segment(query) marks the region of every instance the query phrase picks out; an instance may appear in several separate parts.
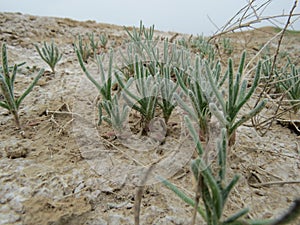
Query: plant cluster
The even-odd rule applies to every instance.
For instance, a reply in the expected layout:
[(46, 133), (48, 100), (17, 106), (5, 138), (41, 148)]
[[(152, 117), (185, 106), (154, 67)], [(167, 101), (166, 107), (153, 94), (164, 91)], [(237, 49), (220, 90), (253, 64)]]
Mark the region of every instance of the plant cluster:
[[(235, 131), (240, 125), (257, 114), (264, 106), (267, 101), (264, 100), (248, 113), (238, 119), (238, 115), (242, 107), (247, 103), (259, 84), (261, 69), (261, 63), (259, 63), (251, 86), (249, 89), (247, 80), (242, 79), (246, 55), (243, 53), (237, 73), (234, 77), (233, 63), (230, 58), (225, 74), (221, 74), (221, 66), (219, 62), (214, 60), (215, 54), (207, 45), (198, 40), (197, 44), (203, 44), (202, 48), (207, 50), (208, 57), (204, 57), (203, 53), (196, 57), (194, 67), (191, 66), (191, 59), (185, 55), (185, 51), (167, 42), (164, 42), (162, 55), (159, 51), (158, 43), (153, 34), (153, 26), (148, 31), (142, 24), (139, 30), (134, 28), (132, 32), (126, 30), (132, 41), (132, 45), (128, 45), (128, 51), (123, 56), (125, 63), (131, 67), (125, 72), (121, 69), (115, 70), (116, 81), (120, 88), (120, 92), (116, 93), (111, 92), (113, 68), (111, 52), (107, 75), (103, 69), (102, 58), (98, 57), (98, 63), (102, 69), (100, 73), (101, 83), (96, 82), (86, 69), (79, 49), (76, 51), (81, 66), (87, 77), (97, 88), (102, 98), (99, 107), (100, 121), (105, 120), (117, 130), (122, 130), (130, 108), (139, 113), (144, 127), (144, 131), (148, 131), (150, 122), (161, 108), (166, 124), (176, 106), (180, 106), (189, 115), (184, 117), (196, 145), (198, 156), (192, 163), (191, 167), (198, 185), (197, 194), (195, 200), (190, 198), (165, 179), (161, 178), (162, 182), (186, 202), (194, 207), (196, 212), (200, 213), (208, 225), (231, 224), (242, 224), (245, 219), (241, 219), (249, 210), (244, 209), (224, 220), (223, 215), (223, 210), (230, 191), (238, 181), (237, 175), (226, 185), (226, 153), (231, 141)], [(218, 119), (222, 128), (222, 138), (217, 147), (218, 155), (218, 163), (216, 172), (203, 158), (205, 151), (202, 147), (199, 134), (192, 125), (193, 120), (205, 136), (208, 132), (208, 124), (212, 115)], [(119, 106), (120, 95), (124, 98), (125, 105)], [(200, 195), (204, 203), (204, 208), (199, 206)], [(226, 92), (223, 87), (226, 82), (228, 87)], [(106, 115), (102, 115), (102, 109), (106, 111)], [(184, 99), (189, 99), (190, 105)], [(251, 220), (248, 224), (255, 224)]]
[[(223, 213), (226, 203), (231, 191), (235, 186), (239, 179), (239, 175), (234, 175), (228, 183), (226, 176), (227, 150), (228, 148), (227, 136), (227, 132), (224, 127), (221, 131), (221, 135), (216, 147), (217, 155), (217, 160), (212, 165), (205, 160), (205, 149), (203, 147), (198, 135), (191, 122), (190, 118), (186, 116), (185, 119), (191, 135), (196, 145), (197, 158), (191, 161), (191, 170), (195, 179), (196, 187), (194, 199), (186, 194), (169, 181), (161, 177), (157, 177), (163, 184), (171, 190), (182, 200), (189, 205), (194, 208), (194, 211), (191, 224), (196, 224), (196, 217), (198, 213), (207, 225), (284, 225), (296, 220), (300, 213), (300, 199), (296, 199), (290, 209), (282, 216), (276, 219), (269, 219), (261, 220), (247, 219), (245, 218), (249, 211), (248, 207), (239, 210), (230, 216), (224, 217)], [(204, 206), (199, 206), (200, 198), (201, 198)]]
[(223, 52), (229, 56), (232, 55), (234, 48), (231, 42), (230, 38), (222, 38), (222, 42)]
[(300, 96), (300, 81), (299, 77), (300, 73), (300, 69), (293, 63), (289, 57), (287, 57), (287, 61), (284, 66), (280, 67), (276, 65), (273, 66), (273, 58), (269, 55), (263, 55), (262, 72), (263, 73), (265, 82), (269, 89), (274, 89), (276, 95), (282, 99), (284, 97), (288, 99), (291, 106), (294, 112), (297, 113), (300, 107), (300, 102), (299, 104)]
[(120, 107), (121, 104), (119, 100), (119, 95), (117, 94), (114, 95), (112, 91), (113, 81), (112, 79), (113, 75), (113, 53), (111, 50), (109, 57), (108, 67), (108, 71), (105, 71), (104, 67), (106, 66), (103, 61), (103, 57), (100, 55), (96, 55), (96, 59), (98, 70), (100, 74), (100, 83), (90, 74), (85, 65), (83, 57), (81, 53), (80, 49), (75, 48), (79, 63), (82, 69), (87, 77), (93, 84), (97, 89), (101, 97), (101, 99), (98, 105), (98, 125), (101, 125), (103, 121), (104, 121), (111, 125), (116, 132), (121, 133), (125, 126), (129, 112), (129, 108), (126, 104)]
[(74, 44), (76, 51), (79, 51), (81, 56), (83, 60), (83, 62), (87, 63), (89, 58), (91, 57), (95, 60), (97, 61), (97, 56), (102, 54), (101, 53), (101, 49), (105, 52), (106, 52), (108, 40), (106, 34), (100, 34), (98, 38), (99, 39), (96, 39), (94, 33), (87, 33), (86, 36), (80, 35), (78, 35)]
[[(191, 68), (191, 61), (190, 57), (184, 57), (185, 63), (178, 64), (177, 59), (184, 55), (182, 51), (165, 51), (170, 47), (164, 42), (164, 62), (159, 61), (157, 43), (153, 38), (153, 26), (146, 34), (144, 27), (140, 26), (140, 30), (133, 29), (133, 33), (127, 32), (135, 44), (127, 58), (132, 62), (132, 72), (131, 76), (124, 75), (119, 69), (115, 75), (126, 102), (131, 108), (139, 112), (144, 120), (146, 129), (148, 123), (155, 115), (157, 105), (165, 109), (163, 114), (166, 122), (177, 105), (183, 108), (188, 114), (185, 119), (196, 146), (198, 157), (192, 161), (191, 167), (197, 184), (196, 196), (194, 200), (190, 198), (165, 179), (161, 178), (161, 181), (187, 203), (195, 208), (194, 221), (197, 212), (202, 216), (208, 225), (232, 224), (269, 224), (275, 221), (267, 220), (247, 220), (243, 218), (250, 210), (246, 208), (227, 218), (223, 218), (223, 212), (226, 201), (232, 189), (238, 181), (239, 176), (235, 175), (227, 185), (226, 183), (226, 165), (228, 148), (235, 142), (235, 131), (239, 126), (259, 113), (265, 106), (266, 100), (261, 101), (251, 110), (239, 118), (239, 114), (242, 108), (249, 100), (254, 93), (259, 84), (261, 71), (261, 62), (258, 63), (251, 87), (249, 88), (247, 79), (243, 79), (246, 53), (242, 54), (238, 70), (234, 75), (233, 61), (229, 59), (226, 72), (222, 75), (220, 62), (215, 61), (215, 52), (209, 49), (208, 57), (198, 56), (195, 61), (195, 66)], [(215, 166), (207, 163), (204, 159), (206, 149), (202, 147), (199, 134), (194, 128), (191, 121), (195, 121), (202, 131), (208, 132), (208, 125), (211, 115), (215, 116), (223, 128), (221, 140), (217, 145), (218, 159)], [(199, 206), (200, 195), (204, 204), (204, 208)], [(190, 100), (191, 104), (185, 104), (186, 97)], [(159, 95), (166, 101), (159, 104), (160, 100)], [(175, 75), (175, 79), (172, 83), (170, 78)], [(163, 83), (165, 90), (160, 92)], [(222, 86), (227, 83), (227, 90)], [(135, 91), (130, 90), (133, 84)], [(145, 39), (141, 39), (143, 32)], [(162, 83), (163, 79), (169, 82)]]
[[(82, 58), (83, 62), (87, 63), (89, 58), (92, 54), (91, 49), (89, 44), (84, 41), (83, 42), (83, 38), (82, 35), (78, 35), (77, 40), (76, 38), (77, 44), (75, 41), (74, 45), (75, 49), (80, 52), (80, 54)], [(95, 43), (92, 43), (93, 47), (96, 47), (93, 44)]]
[(95, 36), (94, 33), (89, 33), (91, 34), (87, 34), (90, 42), (90, 48), (93, 55), (93, 58), (96, 59), (96, 57), (100, 52), (101, 49), (105, 50), (107, 47), (108, 39), (106, 35), (104, 34), (100, 34), (98, 40), (95, 40)]
[[(240, 115), (241, 109), (247, 104), (259, 85), (261, 71), (267, 78), (271, 78), (272, 68), (271, 61), (267, 60), (256, 65), (256, 70), (250, 87), (243, 75), (245, 66), (246, 52), (242, 54), (238, 69), (235, 73), (232, 59), (228, 59), (227, 68), (223, 74), (220, 62), (216, 58), (216, 50), (203, 36), (188, 40), (182, 39), (176, 43), (180, 45), (170, 43), (166, 40), (161, 42), (154, 35), (154, 25), (146, 30), (141, 21), (140, 28), (125, 29), (131, 41), (127, 43), (126, 53), (120, 52), (125, 63), (121, 68), (114, 65), (114, 52), (110, 51), (107, 66), (103, 54), (99, 54), (99, 48), (105, 49), (107, 45), (107, 37), (102, 34), (97, 42), (93, 33), (88, 35), (89, 44), (79, 34), (75, 48), (76, 54), (80, 65), (86, 76), (97, 89), (101, 98), (98, 104), (99, 126), (104, 121), (111, 125), (120, 134), (125, 127), (131, 109), (139, 114), (143, 128), (142, 134), (149, 132), (151, 121), (161, 114), (165, 124), (167, 124), (175, 108), (180, 107), (186, 112), (184, 119), (196, 147), (197, 157), (191, 163), (191, 168), (196, 184), (195, 199), (189, 197), (170, 182), (163, 178), (159, 178), (163, 184), (169, 188), (184, 201), (194, 208), (193, 223), (198, 212), (208, 225), (275, 224), (274, 220), (259, 221), (243, 219), (249, 210), (245, 208), (224, 219), (223, 211), (230, 193), (240, 178), (236, 175), (228, 182), (226, 178), (227, 151), (235, 143), (235, 133), (237, 128), (260, 112), (266, 104), (266, 100), (262, 100), (244, 115)], [(37, 76), (20, 97), (16, 97), (14, 91), (14, 85), (18, 67), (24, 64), (8, 66), (6, 45), (2, 44), (2, 66), (0, 70), (0, 86), (3, 97), (0, 101), (0, 106), (6, 109), (13, 115), (17, 127), (21, 129), (18, 111), (23, 100), (31, 91), (45, 70), (40, 70)], [(279, 74), (277, 68), (275, 72), (278, 86), (290, 99), (296, 113), (299, 108), (300, 88), (299, 69), (289, 61), (287, 66)], [(209, 123), (212, 116), (216, 117), (221, 127), (221, 137), (216, 147), (217, 161), (212, 164), (207, 162), (205, 155), (207, 150), (202, 145), (203, 140), (208, 143), (209, 131)], [(53, 72), (62, 55), (53, 42), (49, 46), (45, 41), (42, 50), (36, 45), (36, 49), (43, 60), (49, 65)], [(85, 64), (91, 56), (97, 64), (100, 81), (94, 78), (87, 69)], [(230, 55), (233, 50), (229, 39), (223, 39), (223, 47), (226, 54)], [(195, 59), (191, 59), (189, 50), (178, 45), (190, 48), (197, 55)], [(113, 91), (113, 87), (117, 83), (119, 91)], [(194, 127), (195, 122), (201, 134)], [(201, 198), (204, 206), (199, 206)]]
[[(127, 52), (121, 54), (126, 64), (130, 68), (126, 70), (120, 68), (114, 72), (118, 84), (121, 89), (121, 95), (125, 100), (126, 104), (141, 115), (141, 119), (144, 131), (147, 131), (150, 122), (155, 116), (159, 107), (162, 111), (165, 122), (167, 123), (175, 107), (179, 104), (199, 126), (203, 135), (206, 136), (208, 123), (212, 114), (218, 118), (221, 125), (227, 129), (227, 138), (232, 138), (230, 143), (234, 144), (234, 135), (236, 128), (257, 114), (264, 106), (266, 102), (265, 100), (261, 102), (247, 114), (238, 119), (238, 115), (241, 109), (248, 101), (253, 94), (259, 84), (261, 69), (261, 62), (257, 66), (257, 70), (251, 88), (247, 91), (248, 85), (247, 80), (242, 80), (244, 66), (247, 53), (243, 53), (237, 74), (234, 79), (233, 63), (230, 58), (227, 69), (223, 75), (221, 72), (221, 66), (219, 62), (214, 60), (215, 56), (214, 50), (210, 46), (205, 40), (200, 38), (195, 41), (200, 47), (206, 50), (213, 57), (203, 58), (203, 52), (195, 59), (195, 66), (191, 67), (191, 59), (187, 50), (165, 41), (163, 43), (163, 52), (158, 45), (158, 39), (154, 37), (154, 26), (147, 29), (141, 24), (139, 29), (134, 28), (131, 32), (126, 28), (126, 30), (131, 40), (127, 47)], [(112, 71), (114, 70), (112, 61), (113, 55), (112, 51), (109, 63), (108, 75), (105, 75), (101, 56), (96, 58), (100, 69), (101, 79), (101, 84), (96, 82), (94, 78), (88, 72), (83, 63), (84, 59), (80, 48), (76, 48), (76, 52), (81, 66), (86, 75), (97, 88), (102, 97), (103, 101), (111, 101), (113, 94), (111, 90), (112, 86)], [(227, 93), (221, 88), (226, 81), (227, 83)], [(187, 104), (183, 98), (188, 98), (191, 104)], [(99, 107), (101, 116), (103, 107)], [(106, 110), (107, 115), (112, 113)], [(177, 90), (180, 85), (180, 91)], [(100, 116), (99, 120), (102, 121)]]
[(209, 63), (213, 65), (216, 59), (216, 56), (217, 50), (214, 45), (213, 45), (202, 35), (203, 36), (198, 36), (194, 38), (191, 37), (187, 39), (183, 38), (179, 39), (177, 42), (177, 44), (184, 47), (185, 48), (191, 49), (192, 52), (197, 54), (199, 55), (201, 59), (206, 59)]
[[(115, 120), (121, 123), (125, 123), (125, 115), (129, 114), (127, 108), (130, 107), (141, 115), (141, 124), (143, 128), (142, 133), (147, 133), (149, 130), (149, 126), (152, 119), (157, 115), (157, 111), (161, 111), (165, 122), (167, 123), (176, 105), (173, 95), (178, 89), (178, 84), (172, 80), (175, 75), (179, 70), (175, 65), (181, 68), (187, 68), (188, 65), (181, 63), (181, 61), (185, 63), (189, 60), (183, 60), (187, 54), (181, 49), (177, 49), (175, 45), (172, 45), (166, 41), (163, 44), (163, 51), (160, 53), (157, 47), (157, 39), (154, 39), (153, 32), (154, 28), (152, 27), (148, 30), (141, 24), (139, 31), (134, 28), (132, 32), (126, 29), (132, 40), (128, 45), (126, 53), (121, 53), (125, 63), (124, 67), (114, 70), (112, 62), (113, 52), (110, 53), (111, 60), (108, 66), (108, 74), (103, 70), (103, 57), (97, 57), (97, 61), (100, 68), (100, 76), (101, 80), (99, 83), (92, 77), (84, 66), (83, 59), (80, 49), (76, 50), (79, 61), (82, 68), (88, 78), (97, 88), (101, 96), (101, 100), (99, 106), (99, 121), (105, 120), (110, 123), (109, 120), (116, 112), (119, 116), (113, 116), (123, 120)], [(113, 70), (118, 85), (120, 89), (120, 93), (112, 93), (112, 72)], [(120, 104), (120, 99), (123, 99), (124, 104), (128, 107), (121, 107), (118, 111), (116, 104)], [(121, 129), (125, 124), (116, 124), (113, 128)], [(105, 116), (103, 113), (104, 108)]]
[[(191, 164), (191, 169), (197, 184), (195, 198), (193, 199), (188, 196), (167, 180), (160, 178), (162, 182), (184, 201), (194, 208), (193, 224), (195, 224), (196, 214), (199, 213), (208, 225), (217, 225), (226, 224), (230, 225), (237, 224), (269, 224), (271, 221), (253, 221), (242, 219), (248, 213), (249, 209), (243, 209), (228, 218), (223, 218), (223, 212), (226, 201), (232, 189), (238, 181), (239, 176), (235, 175), (227, 185), (226, 182), (226, 164), (228, 148), (235, 142), (235, 130), (242, 124), (257, 114), (266, 105), (266, 100), (264, 100), (248, 113), (239, 118), (237, 117), (241, 109), (248, 101), (254, 92), (259, 83), (261, 68), (261, 63), (258, 63), (256, 73), (251, 88), (247, 91), (248, 83), (246, 79), (242, 80), (243, 71), (245, 62), (246, 53), (243, 52), (237, 73), (234, 80), (233, 62), (229, 58), (227, 70), (222, 78), (220, 66), (218, 62), (212, 71), (208, 62), (204, 63), (204, 71), (199, 70), (200, 59), (198, 58), (195, 68), (197, 68), (193, 82), (189, 82), (187, 86), (180, 84), (192, 101), (193, 111), (178, 97), (179, 103), (188, 113), (189, 116), (185, 116), (185, 120), (196, 147), (197, 157)], [(218, 120), (222, 128), (221, 139), (215, 149), (202, 148), (201, 140), (191, 121), (198, 121), (198, 125), (202, 131), (209, 133), (209, 128), (208, 121), (213, 114)], [(206, 157), (207, 151), (212, 151), (218, 152), (218, 159), (214, 165), (207, 162)], [(227, 83), (227, 92), (221, 88), (226, 79)], [(204, 208), (199, 206), (200, 196), (204, 204)], [(179, 77), (178, 81), (182, 83)], [(200, 80), (200, 73), (202, 78)]]
[[(196, 183), (196, 194), (194, 199), (190, 197), (180, 190), (177, 187), (167, 180), (160, 178), (163, 184), (167, 186), (170, 189), (186, 203), (194, 208), (193, 224), (195, 224), (196, 214), (199, 213), (207, 225), (216, 225), (255, 224), (269, 224), (271, 220), (263, 221), (246, 220), (242, 218), (249, 212), (249, 209), (245, 208), (226, 218), (223, 217), (223, 211), (230, 192), (239, 180), (239, 176), (235, 175), (227, 184), (226, 177), (226, 171), (227, 149), (228, 147), (226, 129), (222, 128), (221, 137), (216, 148), (217, 152), (218, 152), (217, 169), (214, 170), (210, 164), (207, 164), (204, 159), (205, 150), (202, 146), (200, 139), (189, 118), (185, 116), (185, 121), (187, 122), (189, 130), (196, 144), (196, 148), (198, 155), (197, 159), (192, 160), (191, 167)], [(204, 206), (205, 207), (199, 206), (200, 196), (201, 196)]]
[(275, 71), (275, 79), (274, 83), (276, 90), (277, 90), (283, 94), (288, 100), (294, 111), (294, 113), (297, 113), (300, 107), (300, 77), (299, 79), (300, 73), (300, 68), (297, 68), (295, 64), (294, 65), (288, 57), (288, 61), (287, 63), (281, 70), (277, 69)]

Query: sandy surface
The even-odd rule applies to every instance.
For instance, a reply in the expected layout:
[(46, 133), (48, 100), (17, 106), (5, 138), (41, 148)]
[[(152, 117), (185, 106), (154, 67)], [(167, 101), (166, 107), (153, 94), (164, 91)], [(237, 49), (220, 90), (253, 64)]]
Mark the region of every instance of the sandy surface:
[[(110, 135), (112, 131), (106, 124), (97, 128), (94, 107), (98, 92), (87, 80), (79, 65), (72, 45), (77, 35), (94, 32), (96, 34), (104, 33), (109, 36), (108, 46), (119, 47), (128, 38), (123, 28), (113, 25), (96, 23), (92, 21), (79, 22), (68, 19), (30, 16), (18, 14), (0, 13), (0, 42), (7, 42), (9, 62), (14, 63), (26, 62), (19, 72), (16, 82), (17, 95), (29, 83), (40, 68), (46, 68), (46, 72), (32, 92), (24, 101), (20, 111), (25, 137), (21, 136), (15, 128), (11, 117), (4, 109), (0, 110), (0, 224), (24, 224), (29, 225), (40, 224), (96, 224), (133, 224), (135, 189), (132, 182), (135, 173), (128, 172), (132, 166), (139, 162), (150, 163), (166, 151), (177, 146), (179, 118), (176, 114), (170, 119), (173, 129), (165, 144), (156, 146), (146, 154), (139, 152), (131, 152), (125, 142), (114, 139)], [(260, 137), (252, 126), (241, 126), (238, 131), (237, 141), (230, 154), (228, 165), (228, 175), (241, 174), (241, 179), (234, 189), (226, 207), (225, 217), (243, 207), (251, 207), (249, 218), (275, 218), (292, 203), (293, 199), (300, 196), (300, 183), (277, 184), (286, 181), (300, 181), (300, 141), (298, 135), (291, 129), (275, 122), (265, 136)], [(154, 182), (146, 187), (143, 196), (141, 212), (141, 224), (189, 224), (193, 209), (185, 204), (163, 185)], [(237, 63), (242, 50), (247, 49), (250, 56), (254, 56), (260, 46), (276, 34), (272, 27), (258, 30), (231, 35), (234, 51), (232, 56)], [(170, 175), (169, 179), (193, 197), (193, 183), (188, 164), (193, 152), (193, 147), (188, 142), (182, 149), (183, 154), (188, 154), (185, 159), (180, 155), (176, 155), (182, 160), (173, 175), (166, 169), (166, 174)], [(40, 58), (33, 44), (52, 41), (56, 42), (63, 55), (62, 60), (58, 63), (55, 74), (51, 73), (49, 68)], [(295, 63), (299, 63), (300, 34), (289, 34), (284, 40), (281, 50), (289, 53)], [(274, 111), (274, 105), (270, 103), (264, 113), (266, 117), (271, 116)], [(175, 33), (157, 32), (160, 37), (172, 37)], [(92, 71), (97, 71), (94, 63), (90, 60), (87, 67)], [(89, 122), (80, 120), (83, 115), (91, 118)], [(137, 162), (126, 156), (136, 154)], [(222, 61), (226, 62), (228, 56), (221, 53)], [(119, 164), (109, 168), (110, 160)], [(89, 152), (89, 147), (100, 151)], [(272, 185), (267, 185), (268, 182), (276, 182)], [(276, 38), (272, 46), (276, 46)], [(88, 104), (92, 110), (86, 109)], [(292, 115), (299, 119), (299, 115)]]

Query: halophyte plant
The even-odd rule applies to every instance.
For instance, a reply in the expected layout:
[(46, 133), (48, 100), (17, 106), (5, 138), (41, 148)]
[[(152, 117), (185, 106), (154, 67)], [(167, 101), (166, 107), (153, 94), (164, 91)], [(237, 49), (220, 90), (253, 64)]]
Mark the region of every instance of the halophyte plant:
[(57, 47), (52, 41), (50, 45), (48, 45), (45, 41), (41, 49), (37, 46), (39, 45), (35, 45), (35, 47), (38, 52), (40, 56), (50, 67), (53, 73), (55, 73), (55, 67), (57, 63), (61, 60), (62, 56), (62, 55)]
[[(264, 107), (267, 101), (266, 99), (261, 101), (260, 103), (246, 114), (239, 118), (238, 119), (238, 114), (243, 106), (247, 103), (259, 84), (261, 69), (261, 62), (259, 62), (256, 68), (256, 72), (251, 87), (247, 90), (248, 83), (246, 79), (242, 80), (242, 77), (245, 63), (246, 53), (245, 51), (242, 55), (239, 66), (238, 71), (234, 79), (233, 63), (232, 59), (229, 59), (228, 64), (227, 73), (228, 71), (228, 79), (227, 98), (224, 96), (214, 81), (212, 71), (207, 62), (206, 67), (206, 75), (212, 90), (216, 98), (216, 102), (209, 103), (210, 112), (217, 117), (221, 125), (226, 128), (229, 142), (232, 146), (235, 142), (235, 132), (238, 127), (259, 113)], [(218, 108), (217, 104), (221, 106)]]
[(16, 97), (14, 88), (16, 76), (17, 75), (18, 65), (16, 64), (12, 67), (8, 67), (8, 61), (6, 44), (4, 43), (2, 46), (2, 66), (0, 70), (0, 86), (2, 94), (4, 98), (4, 100), (0, 100), (0, 107), (7, 109), (13, 116), (14, 118), (15, 123), (18, 129), (22, 129), (22, 128), (19, 117), (19, 112), (20, 106), (25, 97), (30, 93), (44, 72), (44, 69), (41, 69), (38, 74), (34, 79), (33, 81), (22, 94), (18, 97)]

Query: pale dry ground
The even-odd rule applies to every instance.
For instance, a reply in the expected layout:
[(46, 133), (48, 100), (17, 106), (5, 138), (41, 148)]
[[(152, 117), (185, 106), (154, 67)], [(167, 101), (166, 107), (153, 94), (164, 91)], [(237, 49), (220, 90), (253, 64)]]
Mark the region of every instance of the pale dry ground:
[[(83, 143), (79, 141), (78, 132), (81, 127), (76, 126), (79, 117), (71, 117), (73, 113), (84, 114), (76, 106), (81, 98), (87, 97), (91, 106), (98, 94), (92, 87), (78, 90), (78, 84), (87, 81), (77, 61), (72, 44), (77, 34), (94, 33), (106, 33), (109, 37), (109, 46), (120, 46), (127, 37), (122, 27), (105, 24), (98, 24), (92, 21), (79, 22), (68, 19), (40, 17), (18, 14), (0, 13), (0, 42), (6, 42), (10, 63), (28, 62), (20, 71), (16, 86), (17, 93), (29, 83), (39, 68), (49, 68), (39, 57), (33, 44), (54, 40), (63, 53), (63, 57), (56, 68), (56, 74), (46, 72), (32, 92), (25, 100), (21, 108), (21, 120), (27, 137), (22, 138), (16, 130), (10, 116), (0, 108), (0, 224), (133, 224), (133, 209), (135, 190), (119, 177), (116, 179), (103, 172), (104, 162), (102, 158), (95, 171), (93, 165), (100, 155), (86, 155), (82, 147)], [(300, 181), (300, 172), (299, 138), (293, 131), (275, 122), (267, 134), (261, 138), (252, 127), (244, 126), (239, 128), (236, 143), (229, 158), (228, 173), (230, 177), (237, 172), (241, 177), (228, 202), (225, 213), (226, 217), (239, 209), (246, 206), (251, 208), (250, 218), (265, 218), (276, 217), (292, 203), (293, 199), (300, 196), (300, 184), (265, 185), (269, 182)], [(185, 204), (160, 183), (146, 186), (143, 198), (141, 212), (141, 224), (189, 224), (193, 209)], [(249, 53), (249, 58), (253, 57), (259, 47), (275, 35), (273, 28), (267, 28), (252, 32), (245, 32), (231, 35), (234, 45), (233, 57), (237, 63), (240, 55), (245, 48)], [(193, 197), (193, 183), (187, 164), (169, 179)], [(299, 63), (300, 34), (290, 34), (284, 40), (282, 51), (288, 52), (293, 58), (295, 63)], [(102, 141), (100, 148), (112, 152), (127, 151), (123, 144), (109, 138)], [(159, 147), (163, 150), (172, 147), (172, 141), (178, 134), (178, 122), (175, 115), (171, 120), (175, 127), (171, 134), (169, 143)], [(106, 124), (96, 129), (105, 137), (112, 131)], [(274, 108), (270, 102), (263, 114), (267, 117), (272, 115)], [(173, 37), (173, 33), (158, 32), (158, 36)], [(118, 156), (119, 163), (126, 165), (127, 160)], [(93, 68), (93, 63), (89, 61), (89, 68)], [(186, 145), (182, 151), (190, 151)], [(147, 161), (152, 154), (144, 156)], [(223, 55), (223, 64), (228, 59)], [(93, 113), (90, 122), (94, 122)]]

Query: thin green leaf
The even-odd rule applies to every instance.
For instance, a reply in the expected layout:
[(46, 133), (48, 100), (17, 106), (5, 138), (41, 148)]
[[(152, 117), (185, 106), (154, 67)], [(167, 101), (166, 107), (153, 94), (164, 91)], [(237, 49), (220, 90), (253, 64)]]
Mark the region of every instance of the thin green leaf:
[(246, 93), (248, 83), (247, 80), (243, 80), (242, 83), (240, 90), (238, 94), (238, 98), (236, 102), (238, 105), (239, 105), (244, 98)]
[(233, 63), (231, 57), (228, 62), (228, 82), (229, 80), (228, 89), (229, 96), (228, 99), (228, 107), (227, 112), (229, 112), (229, 113), (233, 111), (234, 103), (234, 92), (233, 75)]
[(223, 127), (227, 127), (228, 123), (225, 118), (223, 113), (218, 109), (215, 103), (210, 103), (209, 106), (210, 112), (218, 119), (222, 126)]
[(222, 140), (218, 141), (218, 154), (219, 168), (220, 166), (219, 172), (219, 176), (221, 184), (223, 183), (221, 182), (225, 180), (226, 170), (226, 163), (227, 155), (226, 157), (227, 143), (227, 137), (226, 130), (224, 127), (221, 131), (221, 139)]
[(226, 219), (222, 224), (224, 225), (228, 225), (233, 223), (234, 222), (235, 222), (240, 218), (245, 215), (249, 212), (249, 209), (247, 208), (245, 208), (237, 212), (231, 216)]
[[(167, 180), (163, 178), (159, 177), (159, 180), (167, 187), (171, 190), (181, 199), (186, 203), (194, 208), (195, 204), (194, 200), (189, 197), (181, 191), (174, 185)], [(198, 212), (206, 222), (207, 219), (206, 214), (204, 210), (199, 206), (198, 206), (197, 210)]]
[(242, 54), (239, 66), (238, 72), (241, 76), (243, 73), (245, 62), (246, 56), (246, 52), (245, 50)]
[(184, 119), (185, 123), (186, 123), (190, 133), (193, 139), (194, 143), (196, 143), (196, 148), (199, 156), (200, 158), (203, 154), (203, 148), (200, 141), (199, 137), (199, 133), (197, 132), (196, 131), (193, 126), (189, 117), (187, 116), (185, 116)]
[(44, 73), (44, 69), (41, 69), (38, 74), (33, 81), (25, 91), (16, 101), (16, 105), (17, 109), (18, 109), (21, 103), (25, 97), (29, 94), (40, 78)]
[(8, 110), (10, 110), (9, 105), (2, 101), (0, 101), (0, 107), (4, 108)]
[(262, 101), (253, 109), (247, 114), (242, 116), (238, 121), (233, 124), (229, 130), (229, 134), (232, 134), (239, 126), (247, 121), (259, 113), (265, 106), (268, 100), (266, 99), (265, 99)]
[(177, 80), (177, 81), (182, 89), (185, 93), (186, 94), (188, 94), (188, 90), (189, 90), (185, 84), (182, 78), (183, 74), (183, 73), (182, 71), (178, 71), (176, 67), (175, 69), (175, 73)]
[(235, 175), (227, 186), (223, 191), (222, 193), (223, 197), (223, 203), (225, 204), (226, 201), (228, 197), (230, 192), (234, 186), (235, 186), (239, 179), (239, 176), (237, 175)]
[(210, 189), (212, 193), (213, 201), (215, 205), (214, 205), (216, 212), (216, 216), (221, 219), (223, 207), (223, 197), (220, 189), (214, 177), (211, 173), (208, 168), (202, 170), (202, 175), (205, 181), (204, 181), (208, 186)]
[(101, 88), (102, 88), (98, 82), (91, 76), (84, 64), (82, 56), (79, 50), (79, 49), (76, 48), (75, 50), (77, 55), (77, 57), (79, 61), (79, 63), (83, 71), (86, 75), (89, 80), (95, 85), (99, 92), (101, 92)]
[(226, 105), (224, 99), (221, 94), (216, 85), (211, 73), (211, 71), (209, 67), (208, 63), (205, 64), (206, 68), (207, 78), (208, 78), (210, 85), (216, 97), (221, 105), (223, 113), (224, 112), (226, 112)]
[(14, 84), (15, 80), (18, 67), (17, 65), (14, 65), (11, 77), (10, 81), (11, 79), (10, 87), (11, 93), (14, 93)]
[(174, 96), (176, 100), (176, 102), (182, 107), (180, 108), (184, 108), (182, 109), (187, 112), (190, 117), (192, 117), (193, 120), (196, 121), (198, 120), (197, 116), (190, 108), (181, 98), (176, 92), (174, 95)]
[(246, 95), (239, 103), (235, 109), (234, 113), (233, 113), (234, 115), (237, 114), (242, 107), (250, 98), (254, 92), (258, 85), (260, 79), (261, 67), (261, 62), (259, 62), (257, 66), (255, 77), (252, 85), (250, 89)]
[(7, 84), (10, 84), (9, 70), (8, 66), (7, 55), (7, 50), (6, 45), (4, 42), (2, 45), (2, 68), (5, 80)]
[(10, 112), (12, 113), (17, 112), (17, 107), (15, 102), (13, 93), (10, 92), (10, 89), (8, 85), (5, 80), (5, 76), (4, 78), (0, 73), (0, 85), (2, 92), (3, 95), (7, 105), (8, 105), (9, 109)]

